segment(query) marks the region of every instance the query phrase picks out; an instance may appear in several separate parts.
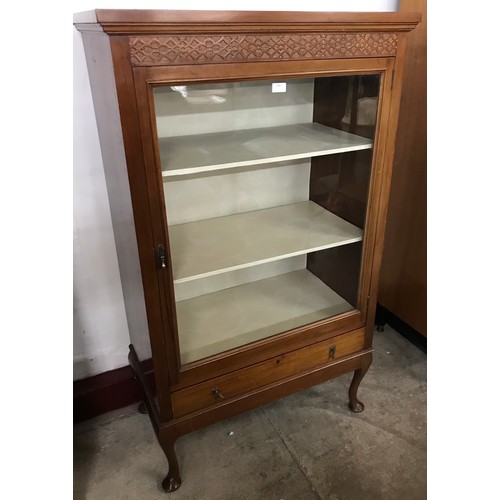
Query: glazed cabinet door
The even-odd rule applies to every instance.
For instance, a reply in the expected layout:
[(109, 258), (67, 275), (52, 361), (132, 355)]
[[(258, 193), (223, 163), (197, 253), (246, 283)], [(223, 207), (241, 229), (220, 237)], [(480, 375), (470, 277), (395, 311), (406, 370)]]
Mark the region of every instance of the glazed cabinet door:
[(165, 254), (160, 257), (169, 269), (164, 278), (173, 303), (170, 322), (179, 368), (216, 358), (229, 351), (236, 353), (280, 342), (309, 325), (328, 325), (333, 332), (338, 324), (339, 333), (363, 326), (366, 315), (374, 240), (373, 234), (374, 217), (370, 218), (378, 196), (373, 181), (374, 163), (382, 161), (383, 147), (375, 147), (381, 112), (383, 81), (387, 85), (387, 61), (383, 70), (336, 72), (252, 78), (219, 76), (207, 82), (183, 69), (192, 78), (174, 79), (159, 68), (137, 69), (136, 82), (139, 98), (148, 102), (150, 116), (145, 137), (149, 139), (164, 202)]

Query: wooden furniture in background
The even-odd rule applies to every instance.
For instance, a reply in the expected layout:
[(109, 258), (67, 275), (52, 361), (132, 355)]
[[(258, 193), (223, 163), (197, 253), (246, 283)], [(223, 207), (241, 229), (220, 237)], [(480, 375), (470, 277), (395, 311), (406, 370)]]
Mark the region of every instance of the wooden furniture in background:
[(408, 36), (408, 41), (395, 154), (393, 177), (390, 198), (379, 291), (379, 304), (422, 335), (427, 336), (427, 297), (426, 252), (427, 241), (426, 234), (426, 186), (427, 174), (426, 108), (427, 104), (426, 93), (426, 0), (400, 0), (400, 11), (422, 12), (422, 22)]
[[(148, 413), (170, 467), (162, 487), (173, 492), (182, 484), (174, 444), (179, 436), (342, 374), (355, 372), (349, 391), (349, 408), (356, 413), (365, 409), (356, 394), (372, 360), (372, 335), (401, 89), (406, 37), (419, 21), (418, 14), (364, 13), (134, 11), (99, 10), (77, 15), (74, 23), (82, 33), (98, 126), (131, 341), (129, 361), (142, 388)], [(152, 357), (157, 403), (141, 367)]]

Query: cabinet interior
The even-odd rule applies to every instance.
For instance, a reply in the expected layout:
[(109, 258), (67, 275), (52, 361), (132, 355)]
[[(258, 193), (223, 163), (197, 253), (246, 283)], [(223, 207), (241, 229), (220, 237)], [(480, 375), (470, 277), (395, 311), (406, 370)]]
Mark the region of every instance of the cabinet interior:
[(156, 87), (154, 91), (155, 110), (169, 233), (181, 356), (184, 364), (357, 308), (364, 228), (371, 168), (372, 147), (377, 113), (379, 75), (364, 75)]

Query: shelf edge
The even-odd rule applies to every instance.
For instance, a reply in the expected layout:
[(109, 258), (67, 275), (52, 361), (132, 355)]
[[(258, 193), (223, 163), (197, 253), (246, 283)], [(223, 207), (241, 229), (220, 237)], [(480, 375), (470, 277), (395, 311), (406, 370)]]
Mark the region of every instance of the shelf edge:
[(226, 170), (231, 168), (235, 168), (272, 163), (276, 163), (321, 156), (325, 156), (369, 149), (373, 148), (373, 143), (361, 146), (355, 146), (340, 148), (333, 150), (327, 150), (323, 152), (298, 154), (284, 157), (268, 158), (253, 160), (249, 160), (233, 163), (227, 163), (198, 167), (192, 167), (184, 169), (178, 169), (166, 171), (162, 171), (162, 176), (164, 180), (171, 177), (180, 177), (188, 175), (213, 171)]
[(180, 278), (173, 281), (174, 285), (188, 282), (212, 276), (223, 274), (229, 272), (252, 267), (263, 264), (277, 261), (314, 252), (328, 249), (355, 243), (363, 240), (363, 236), (360, 236), (332, 244), (325, 245), (317, 247), (309, 248), (307, 250), (294, 252), (277, 256), (250, 262), (251, 263), (240, 264), (226, 268), (223, 268), (196, 275)]

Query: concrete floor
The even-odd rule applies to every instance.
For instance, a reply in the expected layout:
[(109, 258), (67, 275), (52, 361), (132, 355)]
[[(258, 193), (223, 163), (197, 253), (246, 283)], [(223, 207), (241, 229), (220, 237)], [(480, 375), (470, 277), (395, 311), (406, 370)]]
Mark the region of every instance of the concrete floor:
[(173, 500), (292, 499), (302, 500), (315, 499), (329, 500), (426, 499), (426, 355), (387, 326), (385, 333), (376, 333), (374, 341), (374, 361), (359, 389), (359, 397), (365, 404), (365, 411), (358, 415), (347, 409), (347, 390), (352, 376), (346, 375), (247, 413), (179, 438), (177, 448), (183, 483), (177, 492), (170, 494), (163, 493), (160, 484), (168, 469), (167, 462), (156, 441), (148, 416), (137, 413), (136, 405), (75, 426), (74, 451), (74, 500), (132, 499), (137, 500), (168, 498)]

